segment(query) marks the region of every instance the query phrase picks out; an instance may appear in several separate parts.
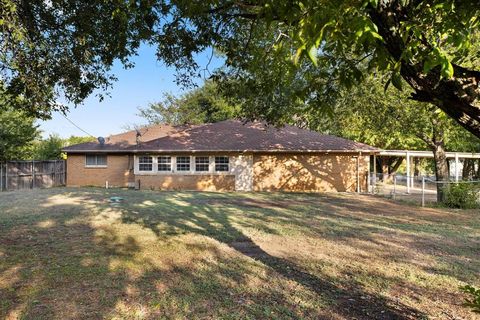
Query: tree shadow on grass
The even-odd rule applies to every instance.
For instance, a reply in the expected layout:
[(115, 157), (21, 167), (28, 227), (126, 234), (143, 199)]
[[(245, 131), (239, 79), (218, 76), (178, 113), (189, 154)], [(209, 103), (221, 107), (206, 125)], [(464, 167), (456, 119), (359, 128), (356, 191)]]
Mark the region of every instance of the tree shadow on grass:
[[(122, 216), (122, 222), (140, 224), (154, 232), (160, 238), (177, 233), (192, 233), (209, 237), (227, 245), (238, 252), (259, 262), (275, 271), (278, 275), (295, 282), (314, 292), (320, 297), (333, 301), (336, 314), (349, 318), (366, 319), (416, 319), (426, 316), (421, 312), (396, 301), (392, 301), (385, 297), (378, 295), (372, 295), (364, 291), (360, 284), (346, 280), (333, 279), (325, 275), (321, 278), (305, 271), (293, 262), (286, 259), (273, 256), (264, 250), (232, 224), (228, 210), (222, 210), (212, 206), (198, 205), (192, 197), (172, 194), (142, 211), (143, 215), (136, 214), (134, 210), (125, 210)], [(260, 228), (259, 224), (242, 222), (242, 227)], [(270, 233), (275, 233), (273, 227)], [(262, 229), (269, 228), (263, 225)]]
[[(311, 307), (299, 308), (286, 292), (275, 286), (253, 290), (242, 290), (237, 287), (247, 286), (250, 275), (258, 269), (256, 262), (233, 256), (219, 247), (214, 241), (185, 243), (171, 234), (155, 238), (150, 251), (157, 246), (165, 252), (162, 247), (177, 243), (185, 246), (186, 250), (180, 253), (196, 252), (190, 260), (168, 258), (158, 261), (145, 256), (143, 239), (135, 237), (110, 228), (120, 222), (115, 220), (102, 226), (91, 224), (99, 219), (108, 219), (122, 213), (125, 218), (135, 214), (133, 210), (122, 208), (111, 209), (107, 203), (100, 202), (102, 195), (85, 193), (81, 196), (68, 196), (70, 204), (65, 204), (54, 196), (40, 204), (33, 215), (28, 214), (11, 219), (0, 216), (2, 231), (0, 235), (0, 318), (13, 319), (74, 319), (135, 318), (155, 319), (162, 318), (216, 318), (230, 315), (237, 318), (273, 318), (290, 319), (322, 317), (322, 313)], [(143, 215), (136, 218), (142, 223), (136, 223), (130, 218), (125, 226), (137, 230), (146, 223), (151, 227), (158, 217)], [(221, 226), (213, 221), (205, 223), (200, 219), (195, 221), (212, 232)], [(148, 235), (148, 229), (140, 232)], [(263, 282), (268, 282), (264, 275)]]
[[(320, 212), (300, 213), (295, 205), (284, 212), (282, 202), (263, 200), (261, 210), (255, 207), (262, 201), (236, 195), (237, 203), (230, 203), (232, 195), (224, 194), (160, 193), (133, 193), (123, 192), (93, 190), (85, 193), (75, 192), (67, 197), (81, 198), (73, 204), (52, 201), (51, 206), (30, 217), (4, 223), (0, 237), (0, 267), (0, 279), (12, 278), (8, 286), (0, 286), (0, 317), (16, 313), (26, 318), (107, 318), (113, 315), (123, 318), (132, 317), (132, 309), (146, 318), (205, 317), (219, 317), (233, 314), (240, 318), (302, 318), (415, 319), (426, 317), (423, 313), (406, 305), (378, 294), (373, 295), (365, 291), (361, 284), (348, 277), (333, 277), (321, 272), (314, 274), (291, 260), (273, 255), (257, 244), (243, 230), (255, 229), (271, 235), (280, 234), (272, 219), (296, 226), (301, 230), (328, 237), (319, 226), (309, 223)], [(178, 254), (196, 252), (186, 264), (174, 256), (161, 260), (161, 265), (142, 254), (142, 245), (138, 239), (122, 232), (92, 226), (91, 219), (97, 216), (107, 217), (118, 214), (120, 224), (133, 228), (143, 228), (141, 233), (154, 233), (154, 245), (165, 246), (171, 243), (186, 246)], [(285, 283), (295, 283), (313, 294), (306, 299), (328, 301), (324, 309), (308, 306), (299, 308), (291, 289), (281, 287)], [(360, 225), (341, 236), (332, 236), (332, 240), (355, 238), (355, 233), (369, 236), (380, 231), (370, 226)], [(260, 265), (267, 270), (267, 274), (255, 274), (267, 287), (254, 290), (241, 290), (237, 288), (249, 285), (251, 275)], [(127, 201), (114, 210), (104, 200), (115, 193), (123, 195)], [(346, 218), (328, 212), (332, 224)], [(333, 201), (321, 210), (337, 210), (338, 202)], [(194, 235), (192, 243), (183, 243), (182, 236)], [(280, 285), (272, 283), (278, 278), (287, 280)], [(128, 269), (130, 265), (141, 268), (137, 271)], [(236, 219), (237, 215), (244, 215), (245, 219)], [(283, 196), (272, 195), (273, 200)], [(308, 200), (311, 196), (298, 196)]]
[[(53, 205), (43, 212), (38, 208), (36, 214), (24, 219), (24, 223), (12, 221), (2, 229), (0, 236), (0, 250), (2, 254), (0, 265), (0, 283), (6, 280), (10, 269), (10, 281), (0, 287), (0, 318), (11, 319), (67, 319), (102, 318), (111, 311), (117, 301), (116, 292), (121, 291), (129, 276), (121, 270), (113, 272), (109, 266), (109, 248), (98, 246), (94, 240), (96, 230), (84, 221), (73, 221), (84, 215), (89, 215), (82, 212), (93, 208), (85, 208), (81, 205)], [(137, 250), (133, 242), (123, 250), (133, 251)]]
[[(476, 272), (480, 267), (476, 248), (480, 245), (480, 241), (476, 235), (480, 221), (475, 214), (467, 212), (448, 212), (441, 210), (427, 208), (407, 207), (386, 200), (368, 196), (362, 196), (354, 198), (336, 194), (286, 194), (262, 194), (254, 199), (248, 198), (228, 201), (228, 204), (247, 210), (245, 216), (256, 220), (262, 226), (272, 221), (292, 225), (308, 234), (344, 244), (363, 248), (386, 260), (400, 261), (415, 265), (426, 272), (444, 274), (468, 282), (476, 281)], [(435, 258), (441, 267), (427, 267), (414, 261), (415, 255), (419, 252)], [(203, 200), (204, 205), (222, 204), (222, 197), (213, 200), (207, 199)], [(402, 247), (406, 250), (387, 250), (391, 244)], [(370, 245), (375, 243), (376, 249)], [(362, 239), (364, 244), (358, 242)], [(197, 201), (199, 205), (203, 201)]]

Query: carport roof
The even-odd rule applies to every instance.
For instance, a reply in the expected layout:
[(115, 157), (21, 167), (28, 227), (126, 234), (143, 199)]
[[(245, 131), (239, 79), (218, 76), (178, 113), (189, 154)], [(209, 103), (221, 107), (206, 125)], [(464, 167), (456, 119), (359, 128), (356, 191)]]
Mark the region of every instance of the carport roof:
[(201, 125), (175, 126), (158, 125), (144, 128), (137, 144), (135, 130), (107, 138), (104, 145), (94, 142), (83, 143), (67, 147), (63, 149), (66, 153), (91, 152), (123, 152), (127, 153), (156, 152), (361, 152), (379, 152), (377, 148), (361, 143), (331, 135), (326, 135), (292, 126), (286, 126), (278, 128), (269, 126), (262, 122), (244, 122), (237, 120), (227, 120), (220, 122)]

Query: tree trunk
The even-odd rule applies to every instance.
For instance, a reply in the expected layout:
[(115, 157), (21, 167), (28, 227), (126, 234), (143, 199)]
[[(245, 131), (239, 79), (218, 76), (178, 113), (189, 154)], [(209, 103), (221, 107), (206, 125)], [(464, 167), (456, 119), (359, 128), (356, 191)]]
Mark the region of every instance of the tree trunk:
[(462, 176), (462, 180), (470, 180), (474, 175), (475, 174), (474, 169), (475, 169), (474, 164), (474, 159), (464, 159), (463, 165)]
[(435, 146), (433, 148), (435, 167), (436, 180), (441, 181), (437, 183), (437, 202), (440, 203), (444, 202), (445, 198), (445, 188), (447, 184), (441, 182), (447, 181), (449, 177), (448, 162), (446, 157), (446, 153), (444, 145), (443, 139), (434, 141)]
[(385, 159), (382, 157), (378, 157), (377, 155), (376, 159), (377, 163), (376, 169), (377, 167), (377, 174), (380, 174), (380, 180), (383, 181), (384, 181), (385, 167)]
[(431, 136), (423, 135), (419, 136), (430, 148), (432, 151), (434, 156), (435, 172), (436, 179), (437, 183), (437, 202), (442, 204), (445, 200), (446, 192), (445, 187), (449, 184), (445, 183), (449, 180), (449, 171), (448, 160), (446, 154), (444, 139), (444, 128), (442, 124), (442, 120), (433, 114), (430, 120), (432, 125), (432, 129)]
[(391, 178), (392, 175), (396, 173), (398, 169), (403, 162), (403, 158), (401, 157), (388, 157), (384, 156), (386, 157), (377, 157), (377, 173), (381, 174), (381, 179), (382, 181), (386, 181)]
[(480, 160), (479, 158), (477, 165), (478, 165), (476, 175), (476, 179), (480, 179)]
[(389, 174), (395, 174), (400, 166), (403, 162), (403, 158), (401, 157), (394, 157), (389, 166)]
[(420, 157), (419, 159), (418, 157), (413, 159), (414, 161), (414, 177), (418, 177), (419, 175), (419, 169)]

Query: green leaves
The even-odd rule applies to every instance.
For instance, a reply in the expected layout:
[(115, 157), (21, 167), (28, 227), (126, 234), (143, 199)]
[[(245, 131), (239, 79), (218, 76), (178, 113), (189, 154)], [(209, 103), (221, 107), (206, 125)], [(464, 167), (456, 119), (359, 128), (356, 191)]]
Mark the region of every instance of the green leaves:
[(369, 5), (370, 5), (375, 8), (378, 6), (379, 0), (364, 0), (362, 6), (364, 8), (368, 6)]
[[(175, 96), (168, 94), (164, 95), (164, 99), (162, 101), (148, 105), (147, 107), (139, 108), (139, 116), (151, 123), (161, 123), (173, 125), (211, 123), (233, 118), (238, 116), (238, 106), (230, 103), (222, 93), (218, 85), (212, 81), (208, 81), (202, 86), (179, 96)], [(228, 96), (234, 95), (234, 90), (230, 90)]]
[(309, 58), (316, 67), (318, 65), (317, 58), (317, 47), (314, 45), (312, 45), (307, 52)]
[(427, 57), (424, 63), (423, 68), (423, 72), (426, 74), (430, 72), (434, 67), (440, 66), (441, 74), (442, 78), (452, 78), (454, 74), (454, 69), (452, 64), (446, 54), (442, 52), (439, 48), (435, 48)]
[(471, 308), (472, 312), (480, 314), (480, 289), (478, 289), (470, 285), (465, 285), (467, 286), (460, 287), (461, 291), (467, 294), (469, 296), (465, 300), (464, 306)]
[[(435, 75), (450, 79), (454, 74), (454, 64), (461, 65), (469, 57), (469, 61), (478, 61), (476, 47), (471, 44), (478, 40), (480, 9), (475, 1), (436, 0), (432, 1), (327, 0), (317, 1), (294, 0), (290, 1), (270, 0), (262, 2), (228, 1), (224, 3), (218, 0), (190, 1), (179, 0), (163, 1), (98, 0), (86, 1), (75, 0), (55, 1), (51, 4), (42, 0), (32, 0), (18, 12), (15, 0), (0, 0), (1, 36), (6, 37), (5, 54), (0, 55), (0, 68), (6, 70), (5, 84), (12, 96), (23, 97), (28, 101), (27, 107), (35, 116), (48, 117), (51, 111), (61, 109), (56, 102), (59, 93), (66, 96), (67, 100), (78, 104), (94, 91), (101, 92), (108, 89), (114, 78), (109, 72), (114, 61), (119, 60), (126, 66), (132, 66), (129, 60), (143, 42), (156, 46), (158, 59), (178, 71), (177, 83), (184, 86), (192, 85), (204, 67), (196, 59), (200, 53), (213, 47), (225, 57), (226, 67), (249, 80), (264, 76), (266, 60), (277, 76), (328, 66), (328, 74), (347, 87), (355, 85), (369, 72), (392, 74), (389, 82), (400, 90), (404, 85), (398, 64), (413, 67), (423, 66), (423, 74), (415, 75), (421, 77), (435, 69)], [(272, 89), (272, 81), (266, 80), (265, 88)], [(291, 86), (299, 77), (288, 77)], [(30, 25), (24, 17), (35, 16)], [(286, 91), (287, 83), (279, 81)], [(295, 96), (299, 91), (291, 89)]]
[(441, 70), (442, 77), (447, 78), (452, 78), (454, 74), (454, 70), (453, 66), (449, 60), (448, 59), (444, 59), (444, 61), (442, 61)]
[(29, 116), (24, 112), (20, 110), (21, 105), (14, 103), (12, 97), (6, 92), (4, 88), (0, 86), (0, 163), (7, 160), (27, 158), (31, 155), (31, 150), (30, 146), (32, 141), (40, 134), (35, 123), (35, 119)]
[(293, 58), (293, 61), (295, 65), (299, 65), (300, 62), (305, 53), (306, 53), (310, 61), (316, 66), (318, 66), (318, 61), (317, 54), (318, 56), (317, 48), (315, 45), (311, 45), (307, 51), (305, 45), (297, 49), (296, 53)]
[(39, 0), (30, 0), (17, 7), (17, 0), (0, 0), (0, 7), (2, 50), (0, 57), (0, 66), (3, 84), (14, 102), (20, 96), (28, 102), (22, 106), (30, 115), (45, 119), (50, 117), (52, 111), (65, 111), (66, 107), (57, 103), (59, 97), (74, 104), (79, 104), (96, 90), (100, 99), (116, 78), (109, 73), (114, 61), (118, 60), (126, 67), (131, 66), (128, 58), (136, 53), (141, 41), (152, 40), (152, 29), (157, 23), (158, 14), (163, 6), (158, 2), (144, 1), (139, 6), (128, 0), (110, 1), (84, 1), (74, 0), (47, 2)]
[(394, 72), (392, 73), (391, 82), (394, 86), (396, 88), (401, 91), (403, 90), (403, 83), (402, 85), (403, 80), (400, 74), (400, 72)]

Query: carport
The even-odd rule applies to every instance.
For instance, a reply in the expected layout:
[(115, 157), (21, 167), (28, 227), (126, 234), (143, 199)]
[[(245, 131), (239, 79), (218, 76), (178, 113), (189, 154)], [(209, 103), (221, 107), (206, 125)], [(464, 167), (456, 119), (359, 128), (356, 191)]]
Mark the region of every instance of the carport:
[[(413, 185), (413, 176), (411, 175), (412, 161), (415, 158), (433, 158), (434, 156), (433, 151), (423, 151), (401, 150), (383, 150), (378, 153), (378, 155), (373, 155), (373, 168), (375, 176), (377, 172), (376, 167), (376, 156), (393, 157), (391, 156), (400, 157), (404, 157), (406, 160), (407, 182), (407, 193), (410, 192), (410, 189)], [(460, 180), (460, 159), (480, 159), (480, 153), (456, 152), (446, 152), (446, 159), (454, 159), (454, 177), (456, 183)]]

